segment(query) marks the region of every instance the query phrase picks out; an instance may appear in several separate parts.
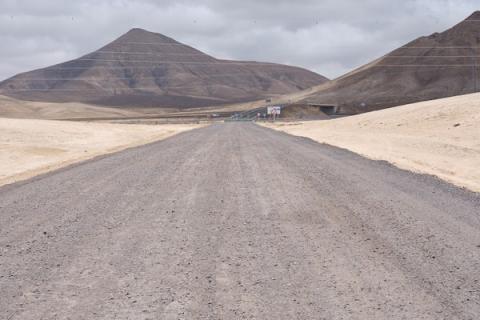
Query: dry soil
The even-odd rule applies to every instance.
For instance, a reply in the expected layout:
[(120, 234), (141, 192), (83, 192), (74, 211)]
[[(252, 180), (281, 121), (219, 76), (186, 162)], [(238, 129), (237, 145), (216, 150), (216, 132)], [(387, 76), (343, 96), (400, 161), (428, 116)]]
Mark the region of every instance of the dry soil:
[(320, 142), (348, 149), (370, 158), (380, 160), (385, 160), (401, 168), (434, 175), (460, 186), (480, 192), (480, 94), (467, 95), (424, 102), (392, 108), (334, 120), (268, 124), (267, 126), (295, 135), (307, 137)]

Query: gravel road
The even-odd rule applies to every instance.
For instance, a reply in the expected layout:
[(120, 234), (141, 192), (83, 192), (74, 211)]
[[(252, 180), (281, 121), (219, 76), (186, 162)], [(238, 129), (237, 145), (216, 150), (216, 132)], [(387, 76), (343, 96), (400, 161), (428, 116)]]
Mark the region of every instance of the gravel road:
[(480, 319), (480, 195), (454, 187), (435, 178), (399, 170), (383, 162), (371, 161), (347, 151), (246, 123), (226, 123), (186, 132), (163, 141), (96, 159), (20, 183), (0, 188), (0, 319), (375, 319)]

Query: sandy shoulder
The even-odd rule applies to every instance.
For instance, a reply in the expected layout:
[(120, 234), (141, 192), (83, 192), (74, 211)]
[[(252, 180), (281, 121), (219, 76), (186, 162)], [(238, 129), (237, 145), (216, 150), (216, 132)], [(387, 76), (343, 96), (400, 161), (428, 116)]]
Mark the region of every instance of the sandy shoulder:
[(3, 185), (30, 178), (36, 175), (60, 168), (67, 165), (105, 154), (163, 139), (182, 132), (201, 127), (201, 125), (180, 124), (176, 125), (136, 125), (97, 123), (43, 120), (15, 119), (0, 118), (0, 185)]
[(407, 105), (346, 118), (325, 121), (267, 124), (266, 126), (294, 135), (308, 137), (319, 142), (345, 148), (372, 159), (385, 160), (401, 168), (421, 173), (431, 174), (457, 185), (480, 193), (480, 93), (461, 96)]

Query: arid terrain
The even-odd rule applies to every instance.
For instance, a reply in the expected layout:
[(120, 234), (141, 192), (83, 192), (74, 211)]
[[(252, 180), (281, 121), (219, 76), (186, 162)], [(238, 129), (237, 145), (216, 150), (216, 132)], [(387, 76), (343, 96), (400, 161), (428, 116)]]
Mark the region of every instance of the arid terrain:
[(60, 121), (0, 118), (0, 185), (6, 184), (25, 179), (74, 163), (101, 155), (166, 138), (178, 133), (200, 127), (200, 125), (163, 125), (159, 126), (111, 124), (101, 123), (85, 123), (66, 121)]
[(37, 102), (20, 100), (0, 95), (0, 117), (5, 118), (34, 119), (48, 119), (53, 120), (72, 119), (91, 118), (89, 119), (102, 118), (123, 118), (144, 116), (146, 114), (138, 112), (116, 108), (101, 107), (79, 103), (59, 103)]
[[(109, 320), (239, 320), (348, 320), (480, 320), (480, 92), (480, 32), (480, 10), (464, 21), (446, 31), (415, 40), (386, 55), (333, 80), (306, 69), (275, 63), (219, 59), (161, 34), (135, 28), (100, 49), (68, 62), (18, 74), (0, 83), (0, 320)], [(267, 20), (280, 20), (271, 4), (266, 15), (258, 14), (263, 4), (256, 3), (243, 24), (234, 20), (249, 5), (242, 3), (239, 11), (229, 2), (226, 15), (214, 15), (220, 6), (187, 5), (189, 1), (148, 6), (144, 0), (138, 10), (148, 8), (151, 26), (168, 26), (169, 21), (160, 21), (159, 12), (182, 9), (183, 21), (172, 15), (177, 38), (190, 32), (189, 24), (215, 40), (219, 55), (229, 47), (256, 53), (255, 48), (231, 32), (232, 38), (214, 34), (227, 25), (259, 33), (262, 49), (280, 52), (265, 37), (278, 43), (283, 36), (308, 39), (308, 29), (320, 43), (305, 40), (303, 49), (293, 41), (283, 41), (282, 54), (296, 50), (300, 60), (311, 66), (341, 67), (349, 57), (339, 57), (339, 61), (307, 62), (323, 54), (316, 46), (330, 43), (319, 36), (328, 30), (328, 38), (341, 39), (340, 33), (297, 15), (288, 1), (277, 6), (297, 21), (283, 21), (274, 28), (264, 27)], [(111, 30), (129, 30), (134, 21), (126, 13), (127, 1), (99, 1), (99, 11)], [(59, 46), (91, 42), (83, 37), (65, 39), (61, 34), (48, 44), (45, 37), (25, 38), (18, 61), (26, 59), (21, 53), (38, 41), (43, 53), (53, 47), (61, 62), (73, 48)], [(42, 12), (42, 31), (48, 33), (49, 6), (16, 7), (15, 0), (8, 5), (22, 15), (3, 14), (10, 23), (30, 29), (23, 12)], [(357, 12), (335, 24), (354, 38)], [(77, 30), (87, 20), (63, 14), (52, 22), (66, 21)], [(269, 106), (278, 106), (281, 113), (276, 122), (263, 116)], [(105, 8), (122, 11), (114, 20)], [(204, 21), (191, 14), (199, 9)], [(332, 16), (326, 25), (338, 21)]]
[(457, 25), (446, 31), (419, 38), (389, 53), (330, 82), (314, 88), (314, 92), (300, 100), (306, 103), (336, 104), (344, 114), (358, 113), (427, 100), (476, 92), (480, 90), (479, 63), (478, 59), (480, 42), (478, 35), (480, 16), (479, 10)]
[(224, 123), (183, 133), (161, 141), (90, 161), (31, 180), (0, 188), (0, 288), (0, 318), (5, 319), (273, 319), (388, 319), (471, 320), (480, 317), (480, 196), (434, 178), (400, 170), (386, 163), (365, 159), (351, 152), (247, 123)]
[(319, 142), (345, 148), (370, 158), (380, 160), (385, 160), (401, 168), (434, 175), (460, 186), (480, 192), (480, 93), (417, 103), (333, 120), (286, 123), (267, 124), (267, 126), (295, 135), (307, 137)]
[(133, 29), (102, 48), (72, 61), (17, 75), (0, 83), (0, 94), (26, 100), (53, 102), (79, 102), (118, 107), (145, 107), (156, 108), (163, 107), (178, 108), (201, 107), (261, 99), (300, 91), (327, 81), (325, 77), (301, 68), (265, 62), (221, 60), (160, 34), (140, 29)]

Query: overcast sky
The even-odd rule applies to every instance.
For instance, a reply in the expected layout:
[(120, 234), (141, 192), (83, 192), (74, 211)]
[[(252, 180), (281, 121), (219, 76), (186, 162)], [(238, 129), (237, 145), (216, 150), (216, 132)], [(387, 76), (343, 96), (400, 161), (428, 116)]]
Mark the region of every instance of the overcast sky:
[(219, 58), (266, 61), (295, 65), (307, 68), (329, 77), (334, 78), (356, 67), (368, 62), (413, 39), (449, 28), (480, 8), (480, 0), (405, 0), (401, 1), (379, 0), (210, 0), (74, 0), (0, 0), (0, 81), (21, 72), (65, 61), (97, 49), (135, 26), (164, 34)]

